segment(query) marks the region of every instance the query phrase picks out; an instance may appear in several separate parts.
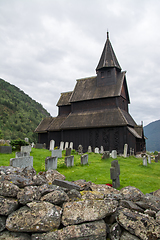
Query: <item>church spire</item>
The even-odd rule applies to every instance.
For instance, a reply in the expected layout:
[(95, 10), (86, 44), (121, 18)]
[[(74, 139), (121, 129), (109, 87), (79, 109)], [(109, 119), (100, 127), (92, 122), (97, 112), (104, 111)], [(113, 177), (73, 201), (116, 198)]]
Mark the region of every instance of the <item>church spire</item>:
[(97, 70), (99, 70), (103, 68), (113, 67), (117, 68), (121, 70), (121, 68), (119, 64), (113, 49), (109, 39), (109, 33), (107, 30), (107, 39), (101, 56), (100, 60), (96, 69)]

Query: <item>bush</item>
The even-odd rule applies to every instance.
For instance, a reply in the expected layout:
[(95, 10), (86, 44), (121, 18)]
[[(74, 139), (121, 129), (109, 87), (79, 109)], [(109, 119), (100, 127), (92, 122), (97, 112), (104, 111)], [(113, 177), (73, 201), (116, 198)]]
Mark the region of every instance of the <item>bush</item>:
[(13, 150), (17, 150), (20, 151), (21, 146), (26, 146), (30, 144), (24, 140), (19, 139), (17, 140), (12, 140), (10, 144), (11, 145)]
[(156, 151), (155, 150), (154, 155), (158, 155), (158, 151)]

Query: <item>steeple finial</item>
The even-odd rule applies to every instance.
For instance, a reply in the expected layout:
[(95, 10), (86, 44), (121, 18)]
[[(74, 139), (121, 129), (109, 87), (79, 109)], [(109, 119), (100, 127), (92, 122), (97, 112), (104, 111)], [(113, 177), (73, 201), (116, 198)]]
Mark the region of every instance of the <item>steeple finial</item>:
[(107, 29), (107, 39), (109, 39), (109, 33)]

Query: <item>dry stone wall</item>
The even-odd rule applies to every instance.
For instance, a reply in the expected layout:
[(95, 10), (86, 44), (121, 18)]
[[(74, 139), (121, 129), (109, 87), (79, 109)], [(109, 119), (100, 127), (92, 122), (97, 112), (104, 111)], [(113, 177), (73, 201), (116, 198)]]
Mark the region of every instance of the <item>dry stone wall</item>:
[(10, 167), (0, 167), (0, 239), (17, 240), (73, 240), (77, 239), (92, 240), (104, 240), (108, 239), (115, 240), (136, 240), (140, 239), (147, 240), (153, 240), (160, 239), (160, 190), (145, 195), (137, 188), (129, 186), (124, 188), (119, 191), (109, 186), (101, 184), (97, 185), (91, 182), (87, 182), (84, 180), (78, 180), (74, 182), (65, 181), (65, 176), (54, 170), (50, 170), (36, 174), (36, 172), (32, 167), (23, 169)]

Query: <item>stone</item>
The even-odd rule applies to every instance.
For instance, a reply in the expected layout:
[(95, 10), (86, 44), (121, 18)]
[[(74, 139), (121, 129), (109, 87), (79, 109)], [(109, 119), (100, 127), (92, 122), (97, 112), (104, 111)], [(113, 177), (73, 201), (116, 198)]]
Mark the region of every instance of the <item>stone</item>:
[(67, 167), (71, 167), (74, 166), (74, 156), (72, 155), (70, 156), (66, 156), (65, 159), (65, 163)]
[(0, 196), (0, 215), (8, 216), (10, 214), (18, 208), (18, 204), (19, 205), (17, 200), (12, 198), (6, 198), (2, 196)]
[(0, 153), (7, 154), (11, 154), (12, 152), (12, 146), (0, 146)]
[(138, 201), (139, 201), (144, 198), (144, 194), (137, 188), (132, 186), (128, 186), (123, 188), (120, 190), (121, 195), (122, 193), (123, 199), (135, 202)]
[(18, 233), (6, 231), (4, 231), (0, 233), (0, 240), (6, 240), (4, 239), (11, 240), (31, 240), (31, 238), (29, 234), (23, 233)]
[(30, 156), (30, 153), (28, 152), (16, 152), (15, 154), (15, 158), (22, 157), (26, 157)]
[(156, 155), (155, 158), (155, 162), (158, 162), (158, 155)]
[(91, 240), (106, 240), (106, 226), (104, 221), (102, 220), (100, 221), (85, 223), (77, 225), (68, 226), (64, 228), (63, 229), (58, 231), (60, 239), (67, 240), (75, 239), (78, 240), (82, 239)]
[(16, 197), (18, 193), (19, 189), (20, 190), (18, 186), (10, 182), (11, 181), (3, 180), (5, 181), (1, 181), (0, 184), (0, 194), (1, 196), (10, 197)]
[(137, 204), (131, 201), (125, 200), (120, 200), (119, 205), (125, 208), (128, 208), (135, 211), (144, 213), (144, 209), (138, 206), (137, 205)]
[(53, 140), (50, 141), (50, 145), (49, 149), (50, 151), (54, 150), (55, 145), (55, 141)]
[(151, 217), (144, 214), (129, 210), (129, 209), (120, 207), (118, 211), (117, 218), (116, 218), (118, 223), (125, 229), (132, 234), (135, 235), (141, 239), (145, 240), (152, 239), (156, 239), (160, 238), (160, 226), (156, 221), (155, 219)]
[(139, 240), (139, 238), (134, 235), (133, 235), (126, 231), (123, 231), (122, 236), (121, 234), (120, 240)]
[(116, 150), (112, 150), (111, 155), (112, 158), (115, 159), (117, 158), (117, 151)]
[(109, 236), (111, 240), (115, 240), (120, 239), (121, 233), (121, 229), (119, 224), (117, 223), (115, 223), (110, 226), (110, 231)]
[(24, 157), (12, 158), (10, 160), (10, 166), (23, 168), (27, 167), (31, 166), (29, 167), (33, 167), (33, 156), (28, 156), (30, 157), (26, 156), (28, 157)]
[(6, 227), (6, 218), (8, 218), (4, 216), (0, 216), (0, 232), (2, 232)]
[(46, 233), (36, 233), (32, 234), (32, 236), (31, 240), (60, 240), (59, 235), (58, 233), (60, 232), (56, 230), (57, 231), (54, 231)]
[(7, 180), (8, 181), (9, 181), (14, 184), (21, 188), (25, 187), (26, 186), (34, 185), (34, 183), (30, 178), (19, 175), (14, 174), (11, 174), (7, 175), (2, 175), (1, 177), (1, 181)]
[(88, 153), (91, 153), (92, 151), (92, 147), (90, 146), (88, 146)]
[(112, 193), (116, 194), (119, 194), (120, 192), (120, 191), (111, 187), (106, 185), (107, 184), (94, 184), (90, 185), (91, 190), (94, 191), (98, 191), (106, 195), (109, 194), (114, 194)]
[(29, 202), (36, 201), (40, 200), (41, 196), (41, 194), (38, 187), (36, 186), (26, 186), (28, 187), (24, 187), (24, 189), (22, 189), (18, 192), (17, 197), (17, 198), (20, 204), (21, 203), (23, 205), (27, 204)]
[(66, 151), (65, 156), (70, 156), (71, 154), (71, 148), (66, 148)]
[(102, 159), (106, 159), (110, 158), (110, 152), (108, 151), (104, 151), (103, 154)]
[(69, 149), (70, 147), (72, 151), (73, 149), (73, 142), (70, 142)]
[(120, 187), (119, 174), (120, 176), (120, 167), (118, 163), (118, 160), (115, 160), (111, 162), (110, 175), (111, 180), (112, 178), (112, 184), (113, 188), (117, 188)]
[(85, 200), (83, 201), (79, 201), (63, 203), (63, 207), (62, 222), (64, 226), (78, 224), (84, 222), (88, 222), (93, 221), (100, 220), (104, 218), (108, 215), (110, 215), (117, 210), (118, 202), (116, 201), (108, 200), (110, 201), (100, 200)]
[(60, 150), (63, 150), (64, 148), (64, 142), (62, 140), (60, 143)]
[(86, 155), (81, 155), (81, 164), (84, 165), (88, 164), (88, 154), (84, 154)]
[(56, 157), (47, 157), (45, 160), (45, 168), (46, 172), (48, 170), (56, 170), (57, 168), (57, 162), (58, 158)]
[(54, 149), (56, 150), (52, 150), (52, 152), (51, 156), (53, 157), (62, 158), (62, 150), (60, 149)]
[(98, 154), (99, 154), (99, 149), (100, 148), (96, 147), (94, 152)]
[(129, 144), (125, 144), (124, 147), (124, 157), (126, 158), (127, 157), (128, 145)]
[(66, 151), (66, 147), (67, 149), (69, 145), (69, 142), (65, 142), (65, 149)]
[(78, 185), (79, 186), (80, 186), (81, 191), (86, 190), (91, 190), (90, 186), (91, 186), (92, 183), (90, 182), (86, 182), (86, 180), (82, 179), (78, 179), (80, 180), (74, 181), (74, 184)]
[(22, 153), (26, 152), (30, 154), (31, 150), (31, 146), (29, 145), (27, 146), (21, 146), (21, 152), (24, 152)]
[(53, 183), (51, 184), (55, 185), (65, 188), (70, 189), (68, 190), (75, 189), (79, 191), (80, 191), (81, 188), (79, 188), (81, 187), (71, 182), (67, 181), (66, 181), (55, 179)]
[(52, 204), (48, 202), (31, 202), (26, 204), (26, 206), (22, 207), (8, 216), (6, 223), (6, 227), (9, 231), (20, 232), (43, 232), (52, 231), (60, 226), (61, 212), (61, 208)]
[(148, 164), (151, 164), (151, 155), (148, 155)]
[(82, 196), (82, 199), (88, 200), (86, 199), (93, 200), (97, 200), (95, 199), (102, 200), (103, 200), (105, 196), (104, 194), (98, 191), (83, 191), (81, 192)]
[(74, 201), (80, 200), (82, 197), (80, 192), (75, 189), (71, 189), (68, 193), (67, 191), (67, 194), (69, 198), (69, 200)]
[(147, 166), (147, 160), (146, 156), (143, 156), (143, 166)]
[(61, 205), (65, 202), (69, 201), (69, 198), (67, 194), (62, 190), (56, 190), (52, 192), (45, 195), (41, 198), (41, 201), (44, 201), (49, 202), (56, 205)]
[(79, 145), (78, 148), (78, 154), (83, 154), (83, 149), (82, 145)]
[(101, 154), (103, 154), (104, 150), (104, 148), (105, 147), (101, 146), (100, 151)]
[(42, 149), (46, 149), (46, 144), (44, 143), (45, 144), (37, 143), (35, 144), (35, 148)]

